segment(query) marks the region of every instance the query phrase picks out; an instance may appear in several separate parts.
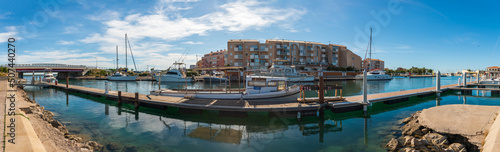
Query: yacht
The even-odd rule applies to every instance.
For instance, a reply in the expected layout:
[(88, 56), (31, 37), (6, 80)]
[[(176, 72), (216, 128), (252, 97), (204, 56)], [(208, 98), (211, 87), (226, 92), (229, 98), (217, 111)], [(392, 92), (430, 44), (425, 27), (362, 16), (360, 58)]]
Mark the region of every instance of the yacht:
[[(367, 80), (391, 80), (392, 78), (392, 77), (386, 74), (385, 73), (383, 70), (373, 70), (375, 71), (371, 71), (367, 73)], [(355, 79), (360, 80), (364, 79), (363, 78), (363, 74), (359, 74), (355, 76)]]
[[(392, 80), (392, 77), (386, 74), (384, 73), (386, 72), (380, 69), (373, 69), (367, 73), (367, 80)], [(368, 62), (372, 63), (371, 62), (371, 53), (372, 39), (372, 35), (371, 31), (370, 31), (369, 52), (369, 58)], [(363, 80), (364, 74), (359, 74), (355, 76), (355, 79), (359, 80)], [(365, 70), (367, 70), (366, 67)], [(366, 60), (366, 55), (365, 58)]]
[[(106, 77), (111, 81), (135, 81), (138, 76), (128, 76), (119, 72), (118, 63), (118, 46), (116, 46), (116, 67), (117, 65), (116, 69), (118, 72), (117, 71), (114, 75)], [(126, 59), (127, 57), (127, 44), (128, 40), (127, 38), (127, 34), (125, 34), (125, 49)], [(128, 69), (127, 63), (126, 65), (126, 69)], [(135, 65), (135, 60), (134, 63)], [(129, 46), (130, 48), (130, 45)], [(127, 59), (126, 60), (127, 62)]]
[(312, 82), (316, 79), (315, 78), (314, 76), (309, 76), (308, 74), (296, 72), (298, 71), (293, 66), (289, 66), (273, 64), (270, 69), (270, 72), (266, 73), (261, 73), (256, 75), (269, 76), (281, 76), (286, 77), (287, 81), (292, 82)]
[(194, 79), (190, 77), (186, 77), (185, 73), (180, 71), (183, 69), (182, 66), (185, 63), (176, 62), (173, 64), (173, 68), (169, 70), (166, 74), (158, 74), (154, 76), (154, 77), (156, 81), (167, 82), (192, 82), (193, 80)]
[(264, 100), (268, 99), (273, 98), (272, 100), (281, 99), (295, 99), (299, 96), (300, 88), (296, 85), (291, 86), (287, 86), (287, 77), (262, 76), (250, 75), (246, 77), (246, 86), (244, 90), (232, 90), (224, 88), (220, 89), (169, 89), (155, 90), (150, 92), (151, 95), (157, 95), (177, 97), (193, 98), (208, 99), (216, 99), (239, 100)]
[(115, 81), (135, 81), (138, 76), (128, 76), (124, 74), (119, 73), (121, 72), (117, 72), (113, 75), (108, 77), (107, 76), (108, 80)]
[(44, 77), (42, 79), (43, 82), (49, 82), (49, 83), (57, 81), (56, 80), (56, 79), (52, 73), (51, 72), (49, 73), (44, 74)]

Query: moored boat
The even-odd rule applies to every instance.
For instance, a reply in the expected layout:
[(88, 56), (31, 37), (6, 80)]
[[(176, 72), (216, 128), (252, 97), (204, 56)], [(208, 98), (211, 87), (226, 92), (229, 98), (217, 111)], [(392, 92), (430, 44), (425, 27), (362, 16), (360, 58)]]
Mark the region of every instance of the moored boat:
[(300, 88), (296, 85), (291, 86), (287, 86), (286, 79), (285, 77), (259, 76), (252, 75), (254, 76), (246, 76), (246, 85), (245, 90), (229, 90), (224, 88), (216, 90), (196, 89), (169, 89), (155, 90), (150, 92), (151, 95), (157, 95), (179, 97), (195, 98), (208, 99), (217, 99), (240, 100), (263, 100), (273, 98), (284, 98), (297, 99)]
[[(373, 70), (375, 71), (371, 71), (367, 73), (367, 80), (391, 80), (392, 78), (392, 77), (386, 74), (385, 73), (384, 71), (380, 70)], [(355, 79), (360, 80), (364, 79), (363, 78), (363, 74), (359, 74), (355, 76)]]

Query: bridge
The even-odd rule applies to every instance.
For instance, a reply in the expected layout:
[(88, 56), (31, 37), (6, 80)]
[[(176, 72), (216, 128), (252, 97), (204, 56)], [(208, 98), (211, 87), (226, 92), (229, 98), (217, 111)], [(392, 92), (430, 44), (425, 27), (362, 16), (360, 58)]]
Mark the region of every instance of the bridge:
[[(19, 78), (23, 78), (23, 74), (25, 73), (42, 72), (57, 72), (57, 78), (62, 78), (71, 77), (82, 76), (86, 74), (90, 69), (92, 69), (97, 68), (93, 66), (79, 65), (55, 64), (53, 63), (35, 63), (33, 64), (15, 64), (14, 69)], [(6, 65), (2, 65), (6, 67), (8, 66)]]

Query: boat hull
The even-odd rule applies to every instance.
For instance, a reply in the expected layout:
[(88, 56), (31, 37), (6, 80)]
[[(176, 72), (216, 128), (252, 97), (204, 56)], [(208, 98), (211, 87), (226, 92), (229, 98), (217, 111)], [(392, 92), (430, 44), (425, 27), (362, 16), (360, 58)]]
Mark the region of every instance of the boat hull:
[(108, 78), (108, 80), (113, 81), (135, 81), (138, 76), (127, 76), (115, 77), (111, 76), (106, 78)]
[[(185, 78), (179, 77), (167, 76), (169, 75), (165, 76), (166, 75), (162, 76), (161, 77), (161, 82), (190, 82), (194, 80), (191, 78)], [(158, 76), (154, 76), (155, 80), (158, 81), (160, 80), (160, 77)]]
[(303, 77), (299, 76), (293, 76), (291, 77), (287, 77), (287, 81), (294, 82), (311, 82), (315, 81), (315, 77), (313, 76), (307, 76)]
[(200, 92), (188, 91), (189, 92), (184, 91), (162, 90), (161, 92), (157, 91), (151, 91), (150, 94), (153, 95), (157, 95), (177, 97), (197, 98), (202, 99), (213, 99), (236, 100), (241, 100), (239, 99), (248, 100), (264, 100), (272, 98), (289, 99), (295, 99), (299, 96), (300, 88), (298, 87), (292, 87), (287, 91), (283, 90), (283, 91), (272, 92), (260, 93), (250, 94), (246, 93), (227, 93), (223, 91), (204, 92)]
[[(392, 77), (388, 75), (367, 75), (367, 80), (371, 81), (382, 80), (392, 80)], [(360, 75), (356, 75), (355, 78), (357, 80), (361, 80), (363, 79), (363, 75), (361, 73)]]

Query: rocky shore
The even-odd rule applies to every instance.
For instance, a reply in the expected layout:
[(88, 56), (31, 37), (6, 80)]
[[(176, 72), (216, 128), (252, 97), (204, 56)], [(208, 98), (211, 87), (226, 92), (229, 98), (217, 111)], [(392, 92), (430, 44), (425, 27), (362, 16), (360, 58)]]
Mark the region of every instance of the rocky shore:
[(19, 100), (25, 100), (20, 102), (27, 102), (23, 104), (25, 108), (21, 108), (28, 116), (32, 125), (40, 140), (45, 147), (46, 151), (99, 151), (103, 149), (103, 146), (98, 143), (94, 141), (85, 141), (80, 137), (70, 134), (66, 126), (61, 123), (53, 118), (54, 114), (38, 104), (33, 100), (31, 100), (24, 90), (19, 88), (18, 91), (18, 96), (23, 97)]
[(403, 120), (404, 126), (401, 127), (402, 133), (403, 136), (397, 139), (393, 138), (387, 143), (386, 147), (390, 151), (401, 151), (405, 152), (426, 151), (460, 152), (475, 151), (479, 151), (476, 146), (468, 142), (466, 138), (459, 135), (447, 134), (437, 132), (420, 124), (418, 118), (421, 112), (421, 111), (414, 113), (411, 117), (409, 117)]

